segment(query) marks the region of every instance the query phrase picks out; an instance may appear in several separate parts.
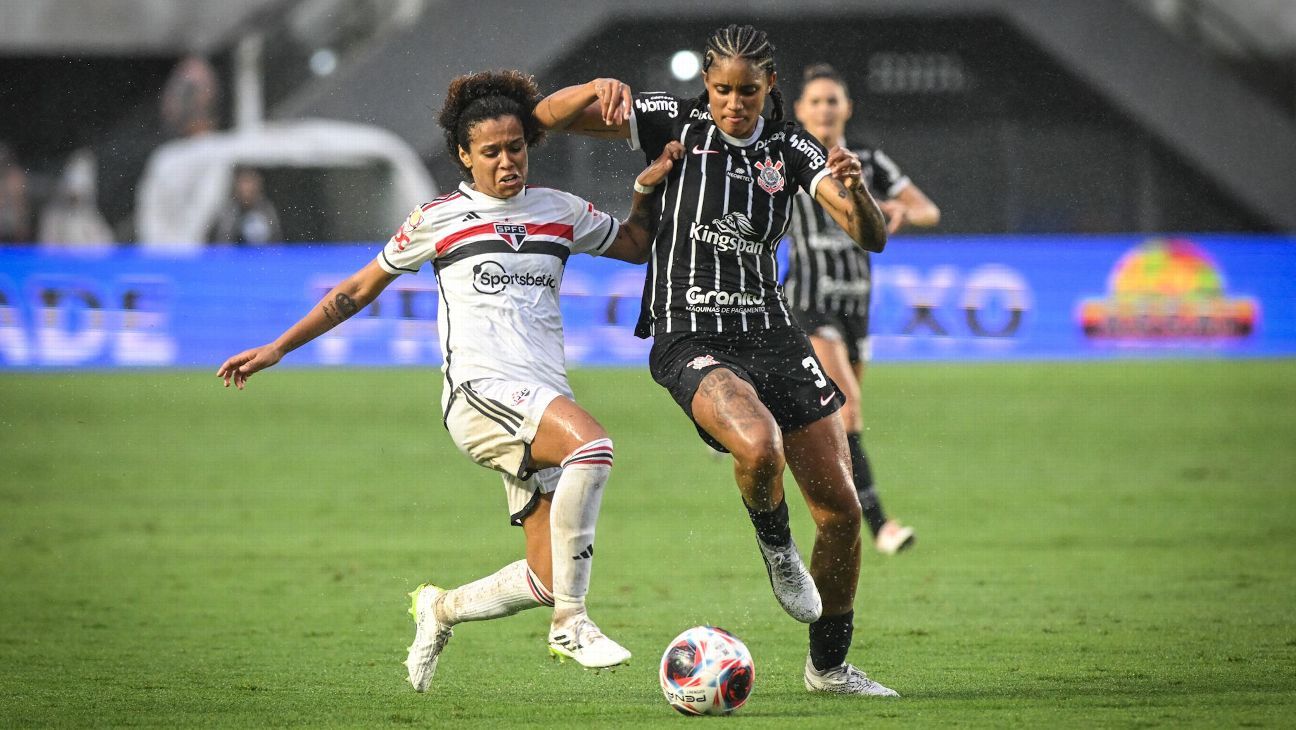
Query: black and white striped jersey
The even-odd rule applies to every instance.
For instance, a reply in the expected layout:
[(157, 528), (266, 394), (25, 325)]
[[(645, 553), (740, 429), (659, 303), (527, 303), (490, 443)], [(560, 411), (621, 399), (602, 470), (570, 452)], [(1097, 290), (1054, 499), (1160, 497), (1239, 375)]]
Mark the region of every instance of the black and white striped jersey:
[[(871, 289), (871, 261), (869, 253), (855, 243), (811, 196), (799, 192), (794, 199), (793, 220), (788, 232), (791, 244), (785, 292), (788, 303), (795, 309), (849, 315), (867, 315)], [(865, 182), (876, 200), (892, 199), (911, 182), (891, 159), (879, 149), (861, 148), (853, 150), (860, 158)]]
[(825, 148), (795, 122), (773, 123), (761, 119), (748, 139), (734, 139), (717, 128), (703, 99), (682, 99), (662, 92), (637, 93), (630, 121), (632, 149), (641, 149), (651, 162), (672, 139), (682, 142), (685, 152), (656, 193), (661, 213), (647, 274), (636, 335), (643, 337), (682, 332), (741, 332), (793, 326), (779, 283), (775, 253), (791, 219), (794, 194), (803, 189), (811, 194), (827, 173)]

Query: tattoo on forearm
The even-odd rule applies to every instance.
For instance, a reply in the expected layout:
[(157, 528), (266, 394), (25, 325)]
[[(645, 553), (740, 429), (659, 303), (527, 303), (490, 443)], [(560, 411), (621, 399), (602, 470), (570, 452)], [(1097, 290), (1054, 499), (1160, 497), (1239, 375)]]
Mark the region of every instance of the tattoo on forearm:
[(335, 303), (340, 313), (344, 319), (348, 318), (357, 312), (359, 308), (353, 299), (345, 293), (340, 293), (335, 296)]
[(340, 324), (359, 310), (359, 307), (351, 297), (345, 293), (338, 293), (334, 298), (332, 303), (327, 302), (321, 307), (326, 318), (335, 326)]
[(648, 232), (651, 236), (653, 225), (651, 211), (645, 206), (633, 206), (627, 219), (627, 223), (641, 228)]

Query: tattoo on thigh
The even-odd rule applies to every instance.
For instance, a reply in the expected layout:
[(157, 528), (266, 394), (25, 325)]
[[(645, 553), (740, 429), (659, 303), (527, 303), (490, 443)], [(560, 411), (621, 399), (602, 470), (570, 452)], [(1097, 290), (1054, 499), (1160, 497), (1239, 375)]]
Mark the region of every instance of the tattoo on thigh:
[(705, 377), (700, 386), (700, 390), (710, 403), (712, 414), (720, 423), (733, 428), (738, 428), (766, 420), (758, 403), (739, 386), (742, 381), (733, 373), (725, 369), (716, 369)]

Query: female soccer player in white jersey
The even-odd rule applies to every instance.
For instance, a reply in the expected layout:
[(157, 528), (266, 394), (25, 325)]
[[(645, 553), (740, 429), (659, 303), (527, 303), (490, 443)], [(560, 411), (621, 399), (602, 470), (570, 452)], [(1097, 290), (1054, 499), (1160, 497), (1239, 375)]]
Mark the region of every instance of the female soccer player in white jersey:
[[(703, 61), (705, 92), (689, 100), (658, 92), (633, 95), (618, 80), (602, 79), (556, 92), (536, 107), (542, 126), (595, 136), (627, 138), (651, 160), (670, 144), (680, 143), (686, 151), (653, 195), (662, 217), (654, 241), (636, 334), (655, 338), (649, 361), (652, 374), (693, 421), (705, 442), (733, 453), (736, 481), (752, 520), (776, 597), (790, 616), (810, 624), (810, 651), (803, 674), (807, 690), (862, 695), (895, 695), (845, 661), (853, 632), (853, 607), (860, 561), (861, 508), (851, 481), (849, 455), (840, 418), (841, 393), (823, 371), (805, 334), (795, 326), (778, 284), (775, 250), (790, 221), (793, 196), (800, 188), (816, 199), (857, 245), (881, 252), (886, 240), (885, 219), (863, 184), (859, 157), (841, 148), (828, 151), (797, 123), (785, 121), (771, 45), (765, 33), (750, 26), (729, 25), (710, 35)], [(818, 528), (809, 572), (790, 536), (782, 479), (785, 464), (790, 466)], [(774, 103), (771, 118), (761, 116), (767, 97)]]
[[(439, 118), (449, 146), (471, 182), (414, 210), (376, 258), (328, 293), (318, 306), (273, 342), (229, 358), (217, 375), (242, 390), (247, 379), (366, 307), (395, 278), (430, 263), (438, 282), (440, 335), (444, 358), (443, 421), (457, 447), (475, 462), (502, 473), (513, 524), (523, 527), (527, 556), (489, 576), (449, 591), (425, 583), (412, 593), (416, 634), (405, 664), (414, 689), (425, 692), (455, 624), (504, 616), (542, 605), (554, 606), (548, 642), (551, 653), (594, 668), (627, 662), (631, 653), (601, 633), (585, 611), (599, 505), (613, 462), (613, 444), (602, 426), (575, 402), (566, 377), (562, 323), (557, 300), (565, 263), (571, 253), (587, 253), (643, 263), (651, 242), (647, 195), (636, 193), (631, 217), (621, 224), (582, 199), (560, 191), (527, 186), (528, 149), (544, 135), (531, 114), (539, 95), (531, 77), (513, 71), (479, 73), (454, 79)], [(637, 187), (659, 183), (682, 150), (669, 148), (638, 178)]]
[[(872, 284), (870, 256), (828, 220), (822, 207), (805, 193), (796, 194), (790, 228), (791, 248), (785, 291), (795, 319), (808, 334), (827, 375), (841, 388), (847, 402), (841, 411), (851, 457), (855, 487), (877, 551), (892, 555), (912, 545), (915, 530), (887, 517), (874, 484), (871, 467), (861, 439), (863, 427), (859, 384), (870, 354), (869, 319)], [(853, 150), (863, 164), (864, 179), (888, 219), (888, 231), (893, 234), (905, 226), (931, 227), (940, 221), (940, 210), (880, 148), (858, 147)], [(853, 112), (845, 80), (828, 64), (816, 64), (803, 71), (804, 85), (794, 107), (797, 120), (827, 148), (846, 147), (845, 128)]]

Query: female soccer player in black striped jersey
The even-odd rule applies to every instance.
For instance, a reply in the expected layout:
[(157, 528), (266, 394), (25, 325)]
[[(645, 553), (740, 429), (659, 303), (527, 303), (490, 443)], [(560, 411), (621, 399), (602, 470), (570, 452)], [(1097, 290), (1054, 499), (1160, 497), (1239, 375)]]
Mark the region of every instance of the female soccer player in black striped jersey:
[[(912, 545), (915, 531), (886, 516), (874, 485), (870, 465), (860, 437), (863, 428), (859, 386), (869, 354), (869, 308), (871, 293), (871, 263), (869, 253), (859, 248), (836, 226), (830, 224), (823, 208), (809, 196), (799, 193), (794, 200), (793, 220), (788, 232), (792, 242), (785, 292), (797, 323), (807, 332), (826, 373), (841, 389), (847, 402), (841, 412), (851, 456), (855, 485), (876, 549), (885, 554), (893, 554)], [(864, 179), (889, 220), (888, 233), (895, 233), (907, 224), (927, 228), (939, 223), (940, 209), (879, 149), (865, 147), (854, 150), (863, 163)], [(806, 68), (801, 94), (794, 104), (797, 120), (828, 149), (845, 148), (845, 128), (852, 111), (845, 81), (830, 65), (818, 64)]]
[[(885, 220), (862, 180), (859, 157), (844, 149), (828, 150), (796, 123), (785, 121), (771, 45), (765, 33), (750, 26), (729, 25), (709, 36), (703, 63), (705, 92), (689, 100), (662, 93), (632, 94), (619, 80), (601, 79), (559, 91), (537, 105), (536, 115), (542, 126), (601, 137), (626, 138), (652, 160), (670, 143), (683, 144), (684, 154), (653, 194), (660, 211), (636, 334), (655, 338), (649, 362), (654, 379), (669, 391), (709, 444), (733, 453), (737, 484), (751, 517), (776, 597), (790, 616), (810, 624), (810, 650), (803, 677), (808, 691), (867, 695), (895, 695), (845, 662), (853, 631), (853, 603), (859, 572), (861, 513), (850, 475), (848, 450), (838, 411), (845, 400), (819, 364), (806, 335), (797, 328), (778, 284), (775, 250), (791, 219), (794, 193), (806, 189), (856, 244), (880, 253), (886, 242)], [(791, 467), (817, 526), (810, 571), (806, 570), (790, 534), (782, 480), (785, 464)], [(774, 103), (771, 118), (761, 116), (767, 97)]]

